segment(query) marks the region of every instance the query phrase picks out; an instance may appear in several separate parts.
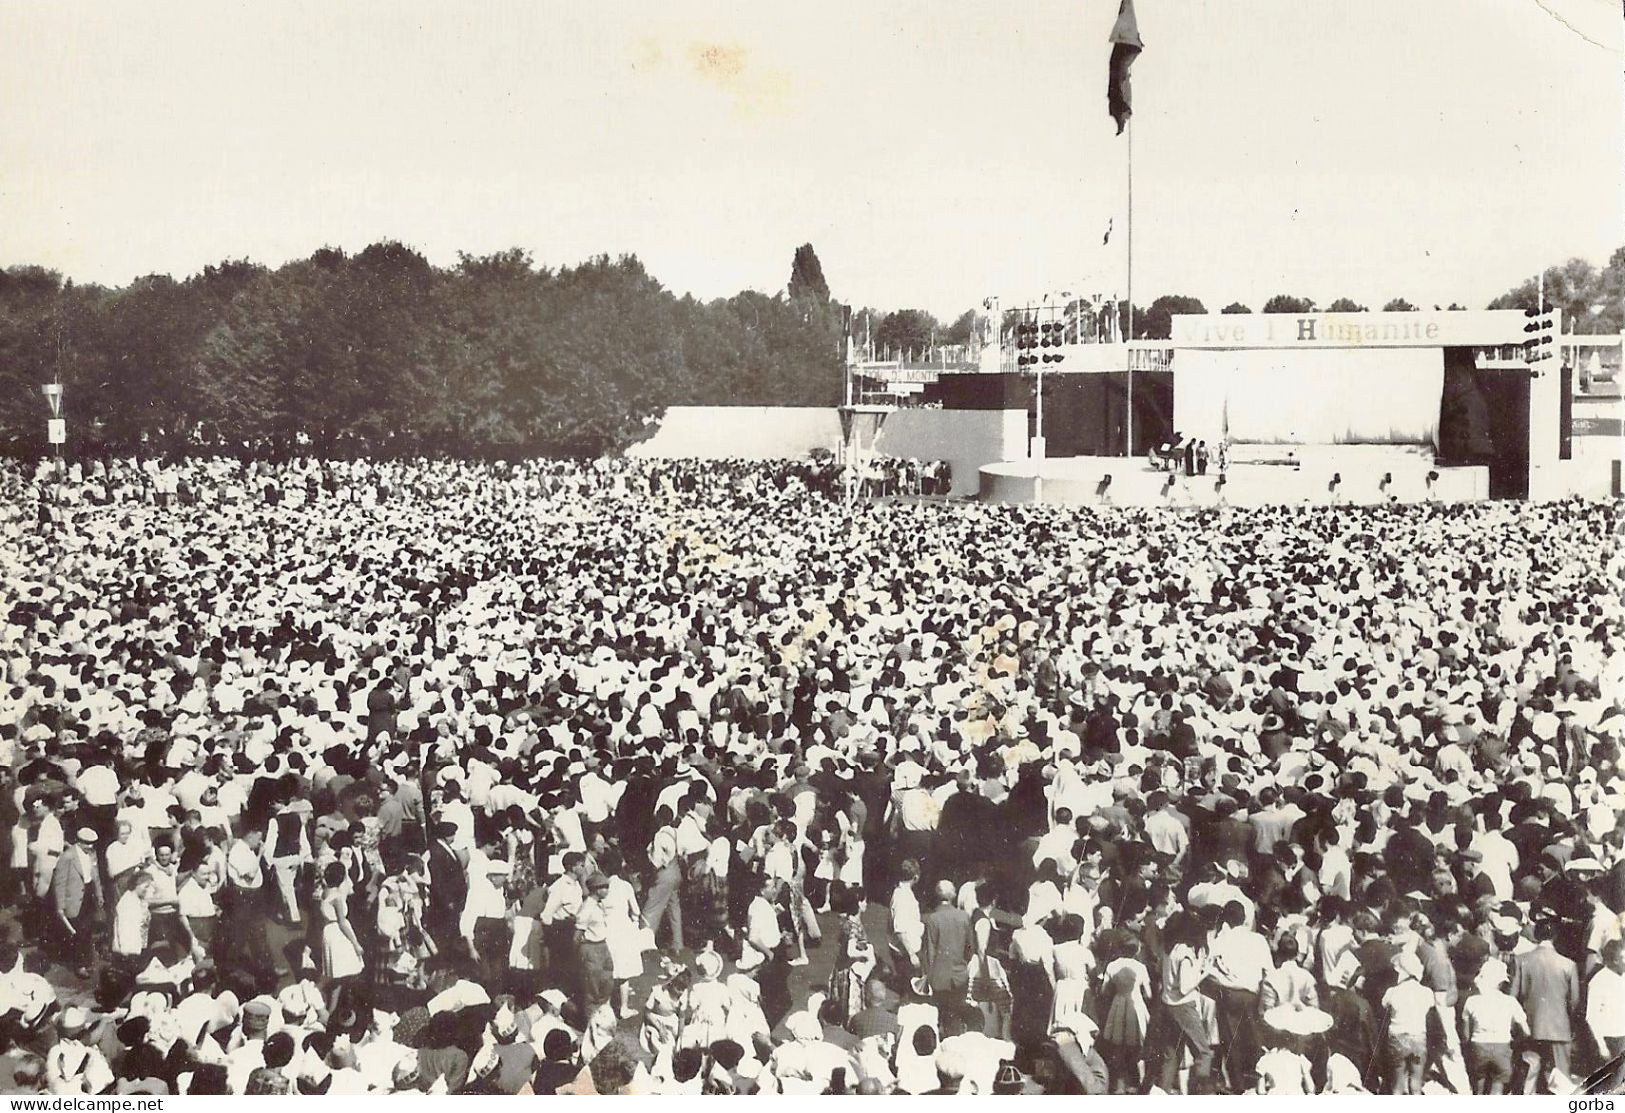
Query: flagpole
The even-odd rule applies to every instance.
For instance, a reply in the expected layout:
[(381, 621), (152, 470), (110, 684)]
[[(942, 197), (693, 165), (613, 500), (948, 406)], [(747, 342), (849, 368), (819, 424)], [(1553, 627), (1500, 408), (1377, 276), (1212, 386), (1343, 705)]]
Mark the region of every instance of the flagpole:
[(1132, 293), (1133, 241), (1133, 176), (1132, 171), (1134, 118), (1130, 115), (1126, 122), (1127, 142), (1127, 201), (1126, 224), (1127, 252), (1127, 327), (1125, 339), (1125, 353), (1127, 368), (1126, 457), (1133, 458), (1133, 371), (1132, 349), (1126, 346), (1133, 338), (1134, 307)]

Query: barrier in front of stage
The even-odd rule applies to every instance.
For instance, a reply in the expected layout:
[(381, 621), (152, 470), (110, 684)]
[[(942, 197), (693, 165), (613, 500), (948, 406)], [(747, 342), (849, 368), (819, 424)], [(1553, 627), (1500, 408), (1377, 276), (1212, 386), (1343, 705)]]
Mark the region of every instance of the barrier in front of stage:
[[(1434, 468), (1427, 460), (1393, 457), (1383, 460), (1374, 452), (1370, 467), (1352, 467), (1347, 458), (1307, 456), (1298, 466), (1238, 461), (1222, 479), (1215, 471), (1203, 476), (1170, 475), (1150, 468), (1144, 461), (1101, 457), (1046, 460), (1040, 498), (1047, 504), (1109, 506), (1234, 506), (1376, 504), (1392, 501), (1409, 503), (1433, 500), (1450, 503), (1488, 499), (1489, 473), (1484, 467)], [(1031, 460), (1012, 460), (982, 468), (980, 494), (987, 501), (1014, 503), (1037, 502), (1040, 486)], [(1430, 490), (1427, 477), (1430, 470), (1438, 474)]]

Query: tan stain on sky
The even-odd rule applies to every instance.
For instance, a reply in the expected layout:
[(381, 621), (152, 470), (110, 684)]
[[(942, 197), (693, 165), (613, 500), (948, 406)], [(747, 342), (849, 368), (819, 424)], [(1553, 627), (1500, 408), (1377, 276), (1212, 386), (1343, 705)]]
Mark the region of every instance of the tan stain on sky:
[(726, 97), (736, 117), (751, 119), (777, 114), (786, 107), (793, 90), (793, 84), (787, 71), (763, 63), (745, 46), (734, 42), (695, 40), (675, 49), (654, 36), (644, 36), (632, 44), (630, 64), (633, 70), (645, 74), (676, 68), (685, 71), (705, 86)]
[(692, 43), (689, 48), (690, 60), (697, 74), (702, 78), (726, 87), (737, 87), (747, 70), (748, 53), (744, 47), (731, 44), (703, 43)]

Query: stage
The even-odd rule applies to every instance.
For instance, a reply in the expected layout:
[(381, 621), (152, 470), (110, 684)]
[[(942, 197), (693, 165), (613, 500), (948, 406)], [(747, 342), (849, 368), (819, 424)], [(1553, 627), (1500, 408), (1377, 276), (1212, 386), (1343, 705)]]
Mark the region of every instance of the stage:
[[(1436, 467), (1432, 449), (1422, 446), (1360, 445), (1297, 446), (1281, 445), (1239, 445), (1232, 448), (1228, 472), (1222, 478), (1211, 461), (1207, 475), (1188, 476), (1156, 470), (1143, 458), (1084, 456), (1043, 460), (1041, 480), (1034, 459), (1006, 460), (981, 467), (979, 497), (990, 502), (1110, 506), (1319, 505), (1478, 501), (1489, 497), (1488, 469), (1481, 467)], [(1438, 474), (1430, 488), (1428, 473)]]

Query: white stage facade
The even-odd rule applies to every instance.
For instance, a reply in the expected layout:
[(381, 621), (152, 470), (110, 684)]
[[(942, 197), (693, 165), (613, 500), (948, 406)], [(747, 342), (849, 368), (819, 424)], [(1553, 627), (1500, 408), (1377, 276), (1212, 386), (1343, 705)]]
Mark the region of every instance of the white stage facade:
[[(1068, 410), (1037, 418), (1027, 458), (994, 462), (981, 468), (980, 494), (994, 500), (1133, 505), (1458, 501), (1497, 497), (1556, 497), (1574, 486), (1573, 468), (1560, 449), (1564, 376), (1556, 358), (1530, 365), (1525, 354), (1531, 320), (1522, 310), (1425, 312), (1174, 315), (1168, 342), (1068, 346), (1059, 365), (1033, 377), (1037, 394), (1059, 395), (1070, 386), (1077, 399)], [(1075, 377), (1104, 374), (1126, 379), (1127, 412), (1147, 421), (1134, 383), (1171, 395), (1157, 429), (1133, 428), (1133, 443), (1142, 452), (1149, 437), (1206, 441), (1211, 462), (1221, 441), (1229, 444), (1230, 471), (1222, 484), (1212, 462), (1206, 476), (1169, 475), (1151, 467), (1144, 458), (1085, 453), (1041, 460), (1045, 444), (1061, 444), (1067, 431), (1056, 422), (1089, 421), (1094, 399), (1108, 397)], [(1555, 310), (1543, 324), (1559, 332)], [(1158, 368), (1158, 375), (1142, 375), (1129, 368)], [(1106, 452), (1129, 441), (1128, 430)]]

